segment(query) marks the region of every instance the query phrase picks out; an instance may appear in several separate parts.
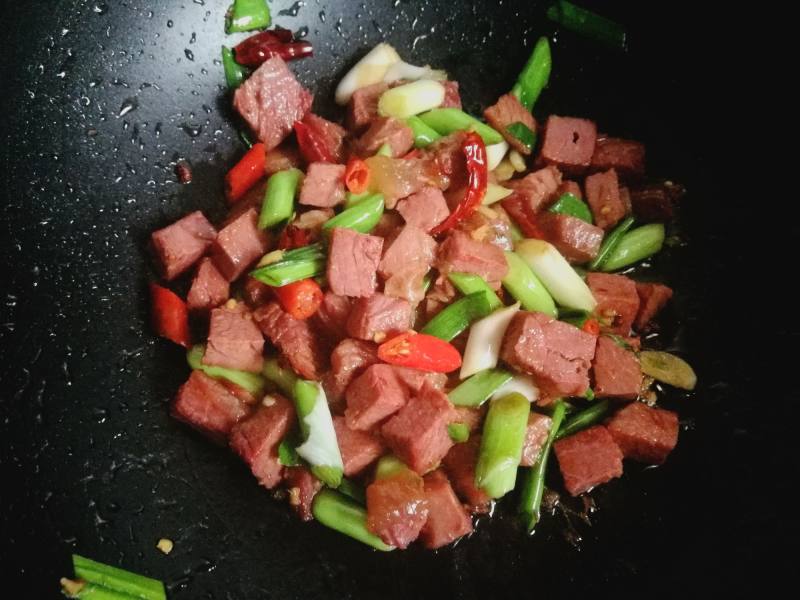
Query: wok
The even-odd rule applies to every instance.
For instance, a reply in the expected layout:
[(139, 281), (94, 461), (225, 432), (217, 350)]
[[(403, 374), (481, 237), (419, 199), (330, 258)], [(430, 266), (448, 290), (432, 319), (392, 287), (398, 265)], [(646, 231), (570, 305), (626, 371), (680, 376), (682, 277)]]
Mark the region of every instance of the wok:
[[(2, 304), (0, 308), (1, 555), (4, 590), (24, 586), (26, 598), (57, 598), (58, 576), (69, 574), (72, 551), (165, 580), (172, 599), (333, 598), (428, 598), (573, 597), (590, 592), (664, 596), (706, 589), (742, 593), (755, 583), (754, 566), (770, 553), (778, 512), (759, 500), (765, 481), (761, 457), (788, 421), (788, 409), (776, 401), (768, 419), (754, 401), (756, 361), (739, 350), (750, 329), (728, 287), (747, 251), (734, 241), (745, 219), (735, 209), (720, 215), (720, 205), (739, 206), (718, 178), (726, 150), (714, 118), (718, 56), (725, 47), (701, 16), (673, 3), (605, 3), (598, 10), (625, 23), (631, 33), (628, 53), (615, 51), (556, 28), (543, 17), (544, 4), (527, 0), (488, 2), (274, 0), (270, 5), (277, 24), (307, 32), (316, 56), (292, 65), (324, 116), (336, 114), (330, 100), (335, 82), (360, 55), (380, 40), (389, 40), (409, 61), (445, 67), (461, 84), (467, 110), (477, 112), (510, 86), (538, 35), (555, 35), (553, 77), (535, 112), (594, 117), (602, 130), (646, 142), (650, 173), (683, 182), (689, 190), (671, 248), (652, 265), (651, 276), (664, 278), (679, 292), (657, 344), (684, 352), (701, 376), (694, 396), (671, 396), (664, 402), (682, 416), (680, 443), (667, 464), (654, 470), (626, 466), (626, 474), (592, 494), (598, 508), (589, 525), (572, 516), (573, 531), (561, 513), (545, 518), (532, 538), (525, 538), (513, 517), (513, 501), (502, 503), (494, 518), (481, 520), (473, 537), (435, 553), (419, 550), (379, 554), (316, 524), (300, 524), (284, 503), (273, 500), (237, 459), (169, 418), (166, 404), (188, 372), (181, 350), (153, 337), (148, 325), (146, 283), (152, 275), (145, 247), (150, 232), (199, 207), (215, 220), (223, 216), (222, 177), (242, 151), (218, 61), (227, 0), (160, 1), (30, 0), (5, 11), (0, 106)], [(175, 182), (174, 162), (181, 157), (193, 165), (194, 181), (185, 187)], [(169, 557), (154, 549), (161, 536), (176, 542)]]

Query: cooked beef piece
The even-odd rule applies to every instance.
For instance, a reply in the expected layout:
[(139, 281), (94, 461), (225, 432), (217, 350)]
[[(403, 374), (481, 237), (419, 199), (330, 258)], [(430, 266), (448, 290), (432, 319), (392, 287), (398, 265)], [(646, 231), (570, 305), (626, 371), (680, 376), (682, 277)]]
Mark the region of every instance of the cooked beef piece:
[(594, 487), (622, 475), (623, 470), (622, 459), (622, 452), (607, 429), (601, 425), (597, 425), (555, 442), (554, 449), (567, 491), (574, 497), (590, 490)]
[(445, 96), (440, 108), (453, 108), (462, 109), (462, 104), (459, 89), (459, 83), (456, 81), (447, 80), (442, 82), (445, 88)]
[(537, 130), (537, 124), (531, 112), (523, 106), (515, 96), (509, 93), (501, 96), (494, 105), (484, 110), (484, 115), (488, 123), (502, 135), (512, 148), (525, 155), (531, 155), (532, 148), (526, 146), (523, 142), (508, 131), (508, 127), (516, 123), (521, 123), (530, 129), (535, 134)]
[(487, 494), (475, 485), (475, 472), (480, 444), (480, 435), (472, 435), (467, 442), (457, 444), (452, 447), (443, 460), (443, 465), (458, 495), (469, 507), (470, 512), (476, 514), (488, 512), (492, 501)]
[(591, 159), (591, 171), (606, 171), (613, 168), (623, 179), (629, 180), (638, 179), (645, 175), (645, 149), (644, 145), (636, 141), (617, 138), (601, 137), (596, 140), (594, 152)]
[(583, 196), (580, 185), (576, 182), (571, 180), (563, 180), (559, 186), (556, 192), (555, 196), (559, 197), (567, 193), (569, 193), (580, 199), (583, 199)]
[(378, 362), (376, 345), (370, 342), (348, 338), (341, 341), (334, 349), (331, 354), (331, 369), (323, 378), (323, 386), (332, 411), (338, 414), (342, 413), (344, 409), (343, 402), (345, 391), (353, 379), (360, 374), (369, 366)]
[(252, 207), (227, 225), (219, 232), (211, 250), (216, 267), (224, 277), (230, 281), (237, 279), (265, 254), (269, 246), (269, 236), (257, 227), (258, 212)]
[(594, 122), (584, 119), (551, 115), (546, 122), (540, 154), (540, 159), (546, 164), (555, 165), (564, 173), (570, 175), (580, 175), (589, 167), (594, 151), (597, 134), (596, 126)]
[(545, 240), (553, 244), (560, 253), (572, 263), (582, 264), (595, 258), (601, 246), (604, 234), (601, 228), (569, 215), (543, 212), (537, 215), (537, 225)]
[(367, 528), (388, 544), (403, 549), (417, 538), (428, 517), (428, 501), (425, 494), (423, 479), (418, 475), (408, 470), (404, 470), (391, 476), (373, 481), (366, 490)]
[(299, 197), (299, 203), (304, 205), (327, 208), (336, 206), (345, 200), (344, 176), (346, 167), (343, 165), (318, 162), (309, 165), (302, 184)]
[(307, 379), (318, 380), (327, 366), (327, 349), (324, 342), (313, 330), (308, 321), (296, 319), (282, 310), (278, 303), (272, 302), (259, 307), (253, 314), (254, 319), (263, 333), (288, 361), (291, 367), (302, 377)]
[(247, 276), (244, 282), (243, 292), (245, 301), (251, 308), (255, 308), (273, 299), (274, 297), (272, 288), (251, 277)]
[(595, 313), (603, 320), (609, 322), (608, 330), (622, 336), (628, 336), (638, 311), (640, 302), (634, 281), (623, 275), (599, 273), (589, 273), (585, 279), (597, 303)]
[(388, 145), (391, 151), (391, 157), (402, 157), (414, 147), (414, 131), (402, 121), (391, 117), (378, 117), (372, 121), (368, 129), (356, 142), (358, 153), (365, 157), (374, 155), (384, 144)]
[[(265, 153), (265, 172), (268, 177), (280, 171), (292, 168), (298, 168), (302, 163), (298, 148), (294, 143), (287, 142)], [(263, 191), (261, 195), (263, 199)]]
[(348, 386), (346, 393), (347, 407), (345, 414), (347, 425), (353, 430), (367, 431), (399, 410), (405, 405), (409, 397), (408, 390), (399, 380), (393, 368), (389, 365), (378, 363), (369, 367)]
[(488, 403), (485, 403), (482, 407), (476, 408), (457, 406), (455, 407), (456, 415), (454, 419), (454, 423), (461, 423), (467, 426), (471, 434), (472, 433), (476, 432), (480, 429), (486, 414)]
[(424, 476), (424, 485), (425, 493), (428, 503), (428, 518), (420, 533), (420, 538), (424, 546), (429, 549), (435, 549), (448, 545), (459, 538), (472, 532), (472, 523), (469, 515), (459, 501), (454, 492), (446, 475), (441, 470), (437, 470)]
[(151, 243), (159, 262), (159, 270), (167, 280), (172, 280), (190, 268), (206, 251), (210, 247), (217, 235), (215, 229), (200, 211), (195, 211), (172, 224), (151, 234)]
[(444, 275), (454, 272), (460, 272), (473, 273), (481, 276), (493, 288), (498, 288), (503, 277), (507, 274), (508, 267), (503, 250), (492, 244), (473, 240), (470, 235), (457, 229), (451, 233), (439, 247), (436, 264), (437, 269)]
[(419, 394), (425, 385), (441, 390), (445, 387), (447, 380), (446, 374), (427, 371), (394, 365), (393, 368), (398, 378), (408, 388), (410, 395)]
[(627, 208), (620, 194), (620, 189), (616, 171), (612, 169), (606, 172), (596, 173), (587, 177), (585, 181), (586, 199), (592, 211), (595, 223), (599, 227), (607, 230), (611, 228), (627, 215)]
[(280, 57), (275, 56), (267, 60), (235, 90), (233, 103), (235, 108), (242, 116), (256, 134), (259, 140), (265, 144), (267, 150), (271, 150), (280, 144), (292, 130), (294, 121), (302, 120), (310, 108), (313, 100), (312, 94), (302, 87)]
[(386, 295), (404, 299), (415, 305), (424, 297), (423, 280), (433, 264), (437, 245), (434, 239), (422, 230), (412, 225), (405, 225), (391, 243), (384, 245), (383, 257), (377, 270), (384, 281), (384, 291)]
[(531, 412), (529, 416), (522, 456), (520, 466), (532, 467), (538, 460), (540, 453), (548, 437), (553, 420), (549, 417), (540, 413)]
[(329, 291), (324, 294), (322, 303), (312, 318), (312, 323), (315, 330), (330, 339), (337, 342), (346, 337), (346, 324), (352, 305), (351, 299), (345, 296), (340, 296)]
[(442, 222), (449, 216), (449, 210), (443, 194), (439, 188), (428, 186), (397, 203), (397, 210), (408, 225), (415, 226), (426, 233)]
[(367, 297), (373, 294), (377, 285), (376, 276), (377, 268), (380, 261), (383, 242), (383, 238), (359, 233), (353, 230), (344, 228), (333, 228), (328, 254), (327, 273), (328, 285), (334, 293), (345, 296), (358, 297)]
[(481, 207), (459, 223), (457, 229), (466, 232), (474, 241), (489, 243), (505, 251), (513, 251), (513, 242), (511, 238), (509, 218), (504, 211), (496, 205), (492, 207)]
[(633, 212), (638, 220), (649, 222), (667, 222), (673, 218), (676, 204), (682, 198), (685, 193), (683, 186), (669, 182), (664, 182), (630, 189)]
[(634, 322), (636, 329), (640, 331), (644, 329), (647, 325), (661, 310), (673, 295), (672, 289), (662, 284), (654, 283), (642, 283), (636, 282), (636, 290), (640, 300), (639, 309)]
[(229, 296), (229, 283), (216, 268), (210, 258), (203, 258), (199, 264), (191, 285), (187, 298), (188, 308), (192, 311), (205, 313), (225, 302)]
[(594, 381), (594, 392), (597, 397), (611, 397), (635, 400), (639, 395), (642, 383), (642, 373), (638, 359), (633, 351), (626, 349), (607, 336), (599, 336), (592, 366)]
[(649, 464), (662, 464), (677, 443), (679, 428), (678, 415), (674, 412), (656, 408), (652, 408), (640, 402), (633, 402), (615, 414), (607, 424), (608, 430), (616, 443), (621, 450), (624, 457)]
[(308, 112), (303, 119), (303, 123), (307, 125), (310, 130), (317, 134), (317, 139), (321, 140), (328, 152), (333, 158), (335, 162), (339, 163), (344, 161), (344, 139), (347, 134), (346, 130), (339, 125), (312, 113)]
[(347, 322), (347, 332), (352, 337), (369, 341), (381, 342), (387, 337), (406, 330), (410, 327), (413, 314), (412, 308), (408, 301), (378, 293), (366, 298), (359, 298), (354, 303)]
[(333, 420), (337, 440), (344, 466), (344, 476), (349, 477), (358, 475), (379, 458), (384, 453), (384, 447), (380, 439), (368, 432), (351, 429), (347, 424), (344, 417), (336, 416)]
[(525, 209), (534, 214), (545, 208), (549, 204), (556, 199), (556, 194), (562, 182), (562, 175), (556, 167), (549, 166), (533, 172), (520, 179), (513, 180), (504, 182), (504, 186), (515, 191)]
[(315, 496), (323, 487), (323, 483), (312, 474), (309, 469), (303, 466), (287, 467), (284, 478), (290, 504), (302, 521), (309, 521), (313, 519), (312, 508), (313, 500)]
[(211, 365), (252, 372), (260, 372), (263, 365), (263, 355), (264, 337), (255, 322), (251, 313), (244, 304), (237, 304), (234, 308), (222, 307), (211, 310), (210, 326), (206, 350), (202, 362), (206, 365)]
[(357, 133), (366, 128), (374, 118), (378, 117), (378, 102), (381, 95), (389, 88), (386, 83), (380, 82), (359, 89), (354, 92), (348, 105), (347, 110), (346, 125), (349, 130)]
[(234, 425), (248, 415), (250, 410), (247, 404), (228, 391), (223, 384), (198, 370), (193, 370), (188, 380), (180, 387), (171, 407), (172, 416), (186, 423), (197, 430), (218, 442), (224, 442)]

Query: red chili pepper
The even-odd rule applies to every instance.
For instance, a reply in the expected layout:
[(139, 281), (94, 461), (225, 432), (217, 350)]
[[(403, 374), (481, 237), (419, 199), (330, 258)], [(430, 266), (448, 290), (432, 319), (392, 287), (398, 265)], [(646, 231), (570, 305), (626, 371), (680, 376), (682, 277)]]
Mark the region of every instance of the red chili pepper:
[(301, 121), (295, 121), (293, 125), (301, 154), (307, 163), (318, 162), (322, 162), (335, 163), (336, 162), (324, 138), (316, 131)]
[(520, 228), (525, 236), (531, 238), (542, 239), (543, 235), (537, 226), (535, 219), (527, 207), (524, 199), (518, 193), (514, 193), (501, 201), (502, 206)]
[(282, 231), (277, 244), (278, 249), (285, 250), (293, 249), (309, 245), (311, 242), (311, 236), (309, 230), (291, 225), (287, 225)]
[(585, 332), (594, 335), (599, 335), (600, 331), (600, 326), (597, 320), (590, 318), (585, 321), (581, 329)]
[(370, 171), (369, 167), (363, 160), (354, 157), (350, 159), (347, 165), (344, 178), (345, 184), (349, 191), (355, 194), (360, 194), (366, 191), (369, 183)]
[(158, 335), (185, 347), (190, 346), (190, 339), (187, 304), (171, 290), (150, 282), (150, 288), (153, 326)]
[(302, 320), (307, 319), (317, 312), (323, 300), (323, 292), (319, 285), (312, 279), (304, 279), (279, 287), (273, 288), (274, 292), (285, 311), (295, 318)]
[(285, 29), (277, 28), (273, 30), (261, 32), (249, 37), (234, 47), (234, 55), (237, 63), (244, 66), (257, 67), (272, 56), (279, 56), (285, 60), (290, 60), (313, 55), (313, 46), (307, 41), (294, 41), (292, 31)]
[(385, 362), (392, 364), (430, 371), (446, 373), (458, 369), (461, 365), (461, 357), (457, 349), (449, 343), (433, 336), (409, 331), (393, 338), (380, 345), (378, 349), (378, 357)]
[(265, 175), (265, 147), (263, 143), (255, 143), (232, 169), (227, 173), (225, 178), (226, 188), (226, 197), (231, 204), (237, 201)]
[(468, 176), (467, 190), (464, 197), (450, 214), (447, 219), (431, 230), (431, 235), (436, 235), (454, 228), (458, 223), (472, 214), (480, 204), (484, 197), (488, 183), (488, 170), (485, 144), (479, 135), (474, 132), (468, 132), (465, 136), (461, 146), (465, 156)]

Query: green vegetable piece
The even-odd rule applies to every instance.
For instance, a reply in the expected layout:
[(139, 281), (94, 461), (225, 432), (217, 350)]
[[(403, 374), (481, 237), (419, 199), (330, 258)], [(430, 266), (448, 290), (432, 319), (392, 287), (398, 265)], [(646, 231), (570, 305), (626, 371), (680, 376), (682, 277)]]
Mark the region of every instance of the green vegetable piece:
[(459, 443), (466, 442), (469, 438), (469, 434), (470, 434), (468, 425), (464, 423), (452, 423), (447, 426), (449, 436), (454, 443)]
[(552, 66), (552, 58), (549, 43), (546, 37), (540, 37), (537, 41), (531, 55), (522, 70), (511, 92), (528, 110), (532, 109), (543, 89), (547, 86)]
[(260, 395), (265, 390), (266, 382), (262, 376), (256, 373), (252, 373), (218, 366), (206, 365), (202, 363), (202, 359), (205, 353), (205, 345), (201, 344), (197, 344), (187, 351), (187, 361), (190, 367), (195, 370), (200, 370), (210, 377), (217, 379), (223, 379), (241, 387), (250, 393), (256, 396)]
[(238, 87), (246, 78), (248, 74), (248, 70), (244, 67), (236, 62), (234, 56), (233, 52), (229, 47), (222, 46), (222, 59), (227, 88), (232, 90)]
[(355, 501), (362, 506), (364, 506), (366, 501), (365, 490), (362, 486), (344, 477), (336, 491), (340, 492)]
[(517, 471), (521, 458), (530, 410), (530, 402), (520, 393), (512, 393), (491, 402), (485, 419), (475, 474), (475, 483), (492, 498), (499, 498), (514, 488)]
[(384, 479), (403, 472), (409, 471), (409, 467), (394, 455), (385, 455), (379, 459), (375, 469), (375, 479)]
[(633, 217), (628, 217), (622, 221), (609, 233), (605, 236), (597, 255), (588, 265), (589, 270), (597, 270), (607, 257), (616, 247), (621, 239), (634, 223)]
[(489, 296), (485, 292), (479, 291), (464, 297), (452, 303), (430, 320), (420, 332), (433, 336), (449, 342), (469, 327), (472, 321), (485, 317), (492, 312)]
[(293, 428), (283, 439), (278, 446), (278, 453), (279, 463), (286, 467), (300, 466), (302, 462), (295, 448), (302, 442), (299, 437), (297, 430)]
[(585, 398), (590, 401), (594, 401), (595, 399), (595, 394), (594, 390), (590, 387), (585, 391), (584, 396)]
[(324, 232), (329, 233), (335, 228), (348, 228), (365, 234), (370, 232), (378, 223), (384, 211), (384, 200), (382, 194), (374, 194), (360, 201), (353, 206), (346, 209), (323, 224), (322, 228)]
[(423, 120), (416, 116), (412, 116), (405, 119), (406, 124), (412, 129), (414, 136), (414, 144), (416, 148), (425, 148), (433, 142), (442, 137), (436, 130), (426, 124)]
[(592, 314), (586, 311), (578, 309), (573, 309), (559, 308), (559, 320), (571, 324), (580, 329), (583, 327), (587, 320), (592, 319)]
[(355, 194), (351, 192), (346, 192), (345, 197), (345, 201), (344, 208), (348, 209), (352, 207), (361, 202), (361, 201), (374, 195), (377, 195), (367, 191), (359, 194)]
[(492, 311), (502, 307), (503, 305), (500, 299), (492, 288), (487, 284), (485, 280), (478, 275), (467, 273), (461, 273), (456, 272), (448, 274), (448, 278), (455, 288), (465, 296), (473, 293), (481, 291), (486, 293)]
[(532, 151), (536, 144), (537, 136), (535, 132), (531, 130), (528, 126), (521, 122), (515, 122), (506, 127), (506, 131), (524, 145), (528, 150)]
[(491, 127), (459, 109), (453, 108), (438, 108), (419, 115), (420, 119), (439, 134), (443, 136), (459, 131), (474, 130), (483, 140), (486, 145), (497, 144), (504, 140), (502, 135)]
[(632, 230), (624, 234), (617, 245), (613, 248), (605, 259), (600, 265), (600, 269), (605, 272), (616, 271), (656, 254), (662, 248), (665, 236), (665, 229), (662, 223), (652, 223)]
[(394, 547), (386, 545), (382, 540), (367, 529), (366, 522), (366, 510), (345, 496), (329, 489), (323, 489), (315, 496), (312, 506), (312, 514), (317, 521), (326, 526), (381, 551), (392, 551)]
[(641, 351), (639, 355), (642, 371), (647, 375), (663, 383), (686, 390), (693, 390), (696, 385), (697, 377), (691, 366), (678, 356), (663, 351)]
[(292, 399), (294, 392), (294, 387), (298, 379), (296, 375), (291, 370), (281, 367), (276, 357), (265, 359), (262, 371), (263, 376), (269, 381), (275, 384), (282, 393)]
[(292, 168), (274, 173), (268, 180), (258, 224), (259, 229), (269, 228), (289, 220), (294, 212), (294, 201), (303, 173), (298, 169)]
[(293, 395), (301, 433), (305, 443), (296, 448), (297, 454), (308, 462), (314, 475), (329, 486), (335, 488), (340, 484), (343, 474), (342, 460), (336, 437), (331, 415), (324, 393), (319, 383), (299, 379), (295, 382)]
[(319, 243), (283, 252), (281, 259), (277, 261), (258, 268), (250, 272), (250, 276), (267, 285), (275, 287), (280, 287), (299, 280), (316, 277), (324, 273), (326, 264), (325, 250)]
[(384, 143), (378, 150), (375, 155), (378, 156), (393, 157), (393, 152), (391, 147), (388, 143)]
[(244, 32), (269, 27), (271, 20), (271, 15), (266, 0), (234, 0), (226, 15), (226, 33)]
[(582, 200), (571, 193), (567, 192), (559, 197), (554, 204), (549, 207), (549, 212), (559, 214), (563, 214), (578, 218), (588, 223), (593, 224), (593, 219), (591, 211), (587, 204)]
[(508, 271), (502, 282), (503, 286), (515, 299), (519, 301), (525, 310), (542, 312), (557, 317), (557, 311), (554, 300), (543, 284), (524, 261), (516, 254), (512, 252), (505, 252), (508, 265)]
[(554, 439), (558, 440), (567, 437), (599, 422), (609, 410), (610, 404), (608, 400), (602, 400), (571, 416), (557, 432)]
[(620, 49), (626, 49), (626, 33), (623, 26), (614, 21), (564, 0), (560, 0), (547, 10), (547, 17), (569, 30), (595, 40)]
[[(122, 569), (97, 562), (73, 553), (72, 557), (75, 576), (91, 584), (105, 588), (110, 591), (117, 592), (145, 600), (166, 600), (166, 595), (164, 585), (161, 581), (133, 573)], [(101, 598), (96, 594), (95, 598)]]
[(139, 600), (142, 596), (135, 596), (103, 587), (90, 583), (78, 582), (65, 579), (61, 579), (62, 591), (68, 598), (79, 598), (82, 600)]
[(512, 379), (512, 373), (499, 369), (486, 369), (473, 375), (462, 382), (447, 395), (450, 400), (455, 406), (474, 407), (481, 406), (484, 402), (490, 398), (495, 391)]

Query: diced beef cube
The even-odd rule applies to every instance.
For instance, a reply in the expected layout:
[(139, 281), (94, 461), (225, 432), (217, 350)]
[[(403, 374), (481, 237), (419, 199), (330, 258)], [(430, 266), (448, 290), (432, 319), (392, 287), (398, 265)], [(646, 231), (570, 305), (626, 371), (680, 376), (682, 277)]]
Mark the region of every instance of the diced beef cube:
[(285, 483), (288, 494), (289, 503), (298, 515), (302, 521), (309, 521), (313, 519), (312, 508), (313, 499), (323, 486), (323, 483), (312, 474), (306, 467), (300, 466), (296, 467), (290, 467), (285, 470)]
[(212, 255), (215, 265), (222, 275), (229, 281), (234, 281), (263, 256), (269, 245), (268, 235), (257, 227), (258, 215), (257, 211), (251, 208), (223, 228), (219, 233), (212, 247)]
[(425, 386), (419, 394), (413, 398), (393, 417), (381, 428), (384, 440), (394, 453), (407, 465), (418, 473), (423, 474), (435, 468), (453, 445), (447, 430), (447, 425), (452, 422), (456, 415), (454, 408), (445, 394), (431, 386)]
[(505, 251), (513, 250), (513, 242), (510, 231), (510, 220), (503, 210), (496, 206), (491, 207), (481, 207), (459, 223), (457, 228), (469, 234), (472, 239), (479, 242), (489, 243)]
[(265, 172), (268, 177), (280, 171), (300, 167), (302, 163), (298, 148), (295, 144), (287, 142), (265, 153)]
[(377, 268), (381, 258), (383, 239), (379, 237), (359, 233), (353, 230), (344, 228), (334, 228), (331, 237), (328, 255), (327, 272), (328, 283), (331, 291), (339, 295), (357, 297), (368, 297), (374, 293), (377, 281), (376, 276)]
[(591, 161), (591, 169), (595, 171), (606, 171), (613, 168), (623, 179), (637, 179), (643, 177), (645, 172), (645, 149), (644, 145), (636, 141), (617, 138), (602, 137), (597, 139)]
[(457, 132), (443, 137), (430, 144), (423, 152), (423, 156), (434, 164), (439, 173), (445, 178), (445, 185), (439, 186), (441, 190), (449, 188), (458, 190), (466, 184), (467, 180), (466, 158), (463, 149), (463, 145), (466, 133), (462, 132)]
[(532, 148), (528, 147), (518, 138), (508, 131), (508, 127), (516, 123), (520, 123), (524, 125), (534, 133), (537, 131), (537, 124), (531, 112), (522, 105), (515, 95), (509, 93), (502, 95), (494, 105), (484, 110), (484, 115), (488, 123), (502, 135), (512, 148), (525, 155), (531, 155)]
[(243, 291), (245, 301), (251, 308), (255, 308), (273, 299), (274, 298), (272, 288), (261, 282), (251, 277), (247, 276), (245, 279)]
[(603, 425), (597, 425), (555, 442), (554, 449), (567, 491), (573, 496), (577, 496), (590, 490), (596, 486), (622, 475), (623, 469), (622, 461), (623, 455), (610, 433)]
[(344, 162), (344, 139), (346, 135), (345, 129), (339, 125), (312, 113), (308, 112), (303, 119), (303, 123), (306, 124), (311, 131), (317, 134), (316, 136), (323, 144), (336, 163)]
[(640, 301), (639, 309), (634, 322), (636, 329), (641, 331), (657, 315), (670, 299), (673, 294), (672, 289), (662, 284), (654, 283), (637, 283), (635, 285)]
[(376, 480), (369, 485), (366, 490), (367, 528), (388, 544), (403, 549), (417, 538), (428, 517), (428, 503), (425, 493), (423, 479), (418, 475), (408, 470), (403, 471), (386, 478)]
[(676, 204), (686, 192), (683, 186), (669, 182), (664, 182), (631, 189), (631, 202), (633, 212), (638, 220), (649, 222), (667, 222), (673, 219)]
[(484, 420), (488, 404), (488, 403), (478, 408), (455, 406), (456, 416), (454, 419), (454, 423), (461, 423), (467, 426), (471, 434), (479, 430)]
[(571, 262), (581, 264), (592, 260), (598, 254), (605, 232), (600, 228), (571, 215), (542, 212), (537, 217), (537, 224), (545, 239), (554, 245), (561, 254)]
[(531, 412), (529, 416), (524, 445), (520, 465), (527, 467), (533, 466), (537, 461), (541, 451), (548, 437), (553, 420), (549, 417), (540, 413)]
[(378, 102), (382, 94), (388, 90), (388, 84), (380, 82), (359, 89), (354, 92), (348, 105), (347, 110), (346, 124), (348, 129), (354, 132), (359, 132), (367, 127), (373, 119), (378, 116)]
[(480, 435), (474, 435), (466, 442), (457, 444), (452, 447), (443, 460), (443, 464), (453, 486), (460, 497), (468, 506), (472, 513), (483, 513), (488, 512), (492, 500), (482, 489), (477, 487), (475, 483), (475, 472), (480, 444)]
[(592, 366), (594, 378), (594, 391), (597, 398), (610, 397), (634, 400), (638, 397), (642, 383), (642, 373), (639, 362), (634, 352), (624, 348), (607, 336), (599, 336)]
[(347, 387), (355, 377), (359, 375), (369, 366), (378, 362), (376, 345), (372, 343), (353, 339), (344, 339), (334, 349), (331, 355), (331, 371), (325, 375), (322, 381), (331, 410), (337, 414), (343, 412), (344, 408), (342, 401)]
[(443, 194), (437, 187), (427, 186), (418, 192), (398, 202), (397, 209), (407, 224), (414, 226), (425, 232), (429, 231), (442, 222), (449, 216), (449, 210)]
[(330, 292), (326, 292), (324, 296), (323, 301), (319, 308), (312, 318), (315, 328), (320, 333), (333, 340), (338, 341), (346, 337), (346, 327), (347, 319), (351, 309), (351, 299), (345, 296), (340, 296)]
[(459, 89), (459, 82), (449, 80), (441, 82), (445, 88), (445, 96), (440, 108), (453, 108), (462, 109), (462, 104)]
[(302, 120), (310, 108), (313, 100), (312, 94), (302, 87), (280, 57), (275, 56), (267, 60), (235, 90), (233, 103), (235, 108), (247, 122), (268, 151), (278, 146), (291, 131), (295, 121)]
[(372, 156), (386, 143), (391, 150), (391, 156), (400, 157), (406, 154), (414, 145), (414, 134), (412, 129), (400, 120), (390, 117), (380, 117), (373, 120), (367, 130), (357, 141), (358, 152), (364, 156)]
[(202, 371), (193, 370), (188, 380), (180, 387), (171, 407), (171, 415), (218, 442), (223, 442), (230, 433), (235, 424), (244, 418), (249, 414), (249, 407), (237, 397), (229, 392), (222, 383), (206, 375)]
[(424, 478), (424, 485), (425, 493), (428, 503), (428, 518), (420, 534), (420, 538), (424, 546), (429, 549), (435, 549), (448, 545), (459, 538), (472, 532), (472, 523), (469, 515), (464, 509), (455, 494), (446, 475), (440, 470), (427, 474)]
[(543, 313), (520, 311), (513, 318), (507, 330), (502, 344), (501, 355), (504, 361), (519, 370), (530, 374), (545, 395), (554, 396), (581, 396), (589, 386), (589, 366), (594, 355), (596, 338), (592, 335), (564, 322), (558, 321)]
[(352, 429), (348, 426), (344, 417), (334, 417), (333, 421), (338, 444), (341, 454), (344, 467), (344, 475), (350, 477), (360, 474), (365, 468), (377, 460), (384, 452), (383, 443), (375, 436), (367, 432)]
[(540, 157), (545, 164), (555, 165), (563, 172), (570, 175), (582, 174), (590, 164), (594, 151), (597, 134), (596, 126), (594, 122), (584, 119), (551, 115), (545, 125)]
[(607, 428), (614, 440), (621, 450), (624, 457), (649, 464), (662, 464), (677, 443), (679, 428), (679, 423), (677, 413), (671, 411), (650, 407), (640, 402), (633, 402), (615, 414), (607, 424)]
[(319, 207), (333, 207), (343, 202), (345, 198), (344, 177), (346, 167), (344, 165), (316, 162), (310, 164), (303, 180), (298, 203), (305, 205)]
[(267, 396), (253, 415), (233, 428), (230, 439), (230, 446), (249, 466), (261, 485), (269, 489), (273, 488), (281, 481), (282, 467), (278, 458), (278, 446), (295, 422), (295, 411), (292, 402), (279, 395)]
[(626, 216), (632, 213), (632, 203), (630, 191), (628, 187), (624, 186), (620, 186), (619, 191), (621, 201), (624, 207), (625, 212)]
[(207, 346), (202, 362), (206, 365), (210, 365), (252, 372), (260, 372), (263, 365), (263, 354), (264, 338), (251, 313), (243, 304), (239, 304), (234, 308), (221, 307), (212, 310)]
[(632, 325), (639, 309), (640, 301), (634, 281), (622, 275), (599, 273), (589, 273), (586, 278), (586, 282), (597, 302), (595, 314), (610, 323), (608, 330), (623, 336), (628, 336)]
[(550, 166), (533, 172), (520, 179), (503, 182), (505, 187), (514, 190), (521, 200), (524, 207), (532, 214), (537, 213), (553, 200), (562, 182), (562, 175), (557, 168)]
[(408, 392), (404, 385), (400, 382), (391, 366), (384, 364), (375, 364), (369, 367), (348, 386), (346, 393), (347, 407), (345, 414), (347, 424), (351, 429), (365, 431), (370, 429), (402, 408), (408, 400)]
[(324, 370), (327, 363), (326, 349), (323, 341), (312, 329), (308, 321), (296, 319), (282, 310), (277, 303), (273, 302), (257, 308), (253, 315), (255, 320), (262, 332), (283, 355), (288, 361), (293, 370), (305, 379), (318, 380)]
[(219, 273), (210, 258), (204, 258), (199, 264), (187, 296), (187, 304), (190, 310), (204, 313), (224, 303), (229, 298), (229, 282)]
[(571, 180), (563, 180), (561, 184), (557, 189), (556, 196), (559, 197), (564, 194), (569, 193), (580, 199), (583, 199), (583, 196), (580, 185), (576, 182)]
[(585, 181), (586, 197), (594, 218), (595, 224), (602, 229), (609, 229), (626, 216), (626, 207), (621, 197), (617, 173), (612, 169), (608, 171), (588, 176)]
[(359, 298), (353, 303), (353, 307), (347, 322), (347, 332), (352, 337), (364, 340), (380, 342), (392, 334), (405, 331), (410, 327), (413, 314), (411, 305), (405, 300), (377, 293), (367, 298)]
[(167, 280), (171, 280), (189, 269), (206, 251), (210, 247), (217, 235), (215, 229), (200, 211), (195, 211), (172, 224), (151, 234), (152, 246), (158, 259), (161, 273)]
[(394, 365), (393, 368), (398, 378), (408, 389), (410, 394), (413, 395), (420, 393), (423, 388), (427, 385), (439, 390), (443, 389), (447, 382), (447, 378), (446, 374), (426, 371)]
[(436, 266), (440, 272), (444, 275), (454, 272), (474, 273), (482, 277), (491, 287), (498, 288), (501, 281), (507, 273), (508, 267), (506, 259), (502, 250), (492, 244), (473, 240), (470, 235), (457, 229), (440, 245), (437, 257)]
[(388, 246), (385, 245), (383, 256), (378, 268), (379, 273), (385, 282), (384, 294), (407, 300), (413, 304), (418, 303), (424, 297), (423, 280), (434, 260), (437, 245), (434, 239), (422, 230), (412, 225), (406, 225)]

